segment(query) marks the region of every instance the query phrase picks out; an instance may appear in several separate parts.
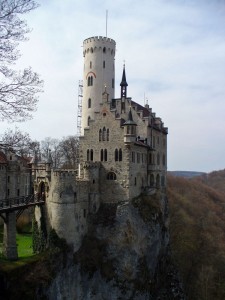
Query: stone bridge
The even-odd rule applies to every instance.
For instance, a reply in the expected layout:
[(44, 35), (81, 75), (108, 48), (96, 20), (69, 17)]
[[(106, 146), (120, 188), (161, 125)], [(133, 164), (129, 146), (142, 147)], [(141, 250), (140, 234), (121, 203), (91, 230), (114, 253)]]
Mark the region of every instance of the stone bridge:
[(7, 259), (12, 260), (17, 260), (18, 256), (16, 240), (16, 221), (24, 210), (32, 206), (40, 205), (44, 205), (45, 201), (44, 197), (39, 196), (31, 194), (33, 195), (26, 195), (28, 196), (17, 197), (0, 200), (0, 217), (4, 220), (4, 224), (3, 247), (3, 253)]

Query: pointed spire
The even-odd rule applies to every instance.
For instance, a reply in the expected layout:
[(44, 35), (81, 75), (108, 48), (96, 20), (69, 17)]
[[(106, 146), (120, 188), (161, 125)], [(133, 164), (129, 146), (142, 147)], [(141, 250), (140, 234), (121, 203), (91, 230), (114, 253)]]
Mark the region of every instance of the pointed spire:
[(122, 80), (120, 84), (121, 88), (121, 98), (126, 98), (127, 94), (127, 87), (128, 85), (126, 79), (125, 65), (124, 63), (123, 68)]

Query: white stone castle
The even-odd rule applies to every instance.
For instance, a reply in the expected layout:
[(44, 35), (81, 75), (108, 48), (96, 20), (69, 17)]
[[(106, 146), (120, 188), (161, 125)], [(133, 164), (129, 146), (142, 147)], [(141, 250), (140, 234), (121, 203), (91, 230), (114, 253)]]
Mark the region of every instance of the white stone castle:
[[(101, 203), (121, 203), (129, 201), (143, 193), (153, 194), (159, 189), (164, 195), (166, 188), (167, 153), (167, 136), (168, 130), (148, 105), (142, 106), (127, 96), (127, 89), (128, 85), (126, 80), (125, 65), (123, 69), (122, 80), (120, 85), (121, 93), (120, 98), (115, 98), (115, 69), (114, 65), (116, 42), (108, 37), (92, 37), (84, 40), (83, 47), (84, 64), (83, 79), (82, 124), (79, 152), (79, 170), (54, 170), (48, 162), (42, 165), (33, 165), (33, 177), (35, 181), (35, 192), (45, 194), (49, 227), (55, 229), (59, 237), (65, 238), (68, 244), (72, 245), (75, 251), (79, 248), (83, 237), (87, 231), (87, 220), (88, 214), (97, 212)], [(41, 209), (36, 207), (36, 219), (40, 225)]]

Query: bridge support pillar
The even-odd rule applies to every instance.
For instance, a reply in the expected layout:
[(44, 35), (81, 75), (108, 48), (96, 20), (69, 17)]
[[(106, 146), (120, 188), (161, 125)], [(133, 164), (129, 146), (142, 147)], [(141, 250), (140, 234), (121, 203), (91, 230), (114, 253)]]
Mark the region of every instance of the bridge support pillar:
[(18, 258), (17, 246), (16, 241), (16, 214), (13, 210), (13, 212), (6, 213), (4, 224), (4, 228), (3, 247), (3, 253), (6, 258), (10, 260), (17, 260)]

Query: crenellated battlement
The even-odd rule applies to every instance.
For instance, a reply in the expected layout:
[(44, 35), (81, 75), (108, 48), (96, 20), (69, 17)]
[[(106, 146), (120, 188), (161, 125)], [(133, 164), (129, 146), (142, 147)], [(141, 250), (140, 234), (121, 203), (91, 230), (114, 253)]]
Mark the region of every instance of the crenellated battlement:
[(76, 170), (66, 169), (62, 169), (58, 170), (53, 170), (52, 173), (53, 177), (58, 177), (62, 178), (69, 177), (75, 177), (77, 175), (77, 171)]
[(115, 40), (112, 39), (107, 37), (99, 36), (96, 36), (92, 37), (85, 39), (83, 43), (86, 44), (90, 43), (97, 42), (111, 43), (115, 45), (116, 44)]

